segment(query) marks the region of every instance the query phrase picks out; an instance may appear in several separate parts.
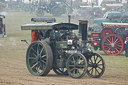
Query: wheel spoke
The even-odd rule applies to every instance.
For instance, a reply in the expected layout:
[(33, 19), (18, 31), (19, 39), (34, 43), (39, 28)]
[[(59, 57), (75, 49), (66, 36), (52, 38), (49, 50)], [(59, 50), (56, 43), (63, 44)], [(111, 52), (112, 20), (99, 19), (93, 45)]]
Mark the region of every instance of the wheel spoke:
[(30, 48), (33, 50), (37, 55), (37, 53), (33, 47)]
[(100, 68), (99, 66), (98, 68), (102, 70), (101, 66)]
[(95, 64), (98, 58), (98, 55), (95, 60)]
[(37, 46), (37, 55), (39, 55), (39, 43)]
[(69, 70), (71, 71), (71, 72), (75, 70), (77, 68), (73, 68)]
[(118, 37), (114, 42), (115, 43), (118, 41)]
[(112, 39), (112, 44), (114, 40), (113, 41), (113, 36)]
[(75, 65), (76, 62), (73, 56), (73, 61)]
[(110, 42), (108, 43), (111, 43), (109, 39), (106, 40)]
[(100, 62), (101, 60), (102, 62), (101, 58), (97, 63), (98, 65)]
[(93, 64), (93, 62), (91, 58), (90, 59), (88, 59), (92, 61), (89, 63)]
[(88, 70), (89, 74), (90, 72), (93, 68), (92, 66), (91, 69)]
[(40, 63), (38, 63), (37, 70), (38, 73), (40, 73), (40, 69), (41, 67)]
[(40, 56), (42, 52), (43, 52), (44, 48), (42, 48), (40, 52)]
[(122, 45), (116, 44), (116, 46), (121, 47), (122, 47)]
[(93, 75), (93, 66), (92, 68), (91, 75)]
[(43, 56), (40, 57), (42, 58), (47, 57), (45, 56), (47, 55), (43, 55)]
[(96, 64), (99, 66), (103, 66), (103, 64)]
[(36, 62), (32, 67), (32, 69), (36, 67), (38, 64), (38, 62)]
[(82, 68), (86, 67), (84, 66), (86, 65), (77, 65), (77, 67)]
[(110, 42), (108, 45), (108, 43), (104, 43), (104, 45), (110, 46)]
[(34, 52), (33, 54), (37, 59), (38, 57)]
[(41, 59), (41, 62), (45, 64), (46, 64), (46, 61), (45, 61)]
[(75, 67), (75, 65), (69, 65), (69, 67)]
[(29, 57), (30, 60), (36, 60), (36, 58), (34, 57)]
[(99, 74), (100, 74), (98, 70), (95, 68), (95, 69), (99, 76)]
[(81, 75), (79, 70), (78, 69), (78, 74)]
[(96, 71), (96, 67), (95, 70), (95, 76), (97, 72)]

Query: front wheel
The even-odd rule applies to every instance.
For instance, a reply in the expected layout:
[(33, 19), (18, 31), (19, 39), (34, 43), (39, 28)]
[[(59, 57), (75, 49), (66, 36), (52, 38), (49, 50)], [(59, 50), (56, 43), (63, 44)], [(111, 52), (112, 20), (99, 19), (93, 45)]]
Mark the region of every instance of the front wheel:
[(105, 70), (105, 64), (104, 59), (101, 57), (102, 56), (96, 53), (93, 53), (91, 57), (90, 59), (89, 57), (88, 63), (88, 67), (87, 72), (88, 76), (92, 77), (93, 78), (98, 78), (102, 76)]
[(66, 64), (68, 74), (73, 78), (80, 78), (82, 77), (86, 74), (87, 70), (87, 61), (85, 57), (85, 56), (80, 53), (75, 53), (70, 56), (69, 57)]

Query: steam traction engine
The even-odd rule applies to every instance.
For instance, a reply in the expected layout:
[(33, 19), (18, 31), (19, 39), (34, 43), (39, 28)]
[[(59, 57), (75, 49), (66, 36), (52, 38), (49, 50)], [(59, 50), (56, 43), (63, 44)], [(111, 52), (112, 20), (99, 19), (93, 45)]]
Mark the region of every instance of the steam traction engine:
[(96, 32), (92, 32), (91, 37), (92, 37), (92, 41), (91, 44), (94, 48), (96, 50), (99, 48), (103, 50), (106, 54), (114, 56), (120, 54), (124, 49), (124, 44), (126, 43), (124, 43), (126, 39), (127, 36), (128, 38), (128, 23), (111, 23), (103, 22), (102, 25), (104, 28), (101, 32), (101, 33)]
[(36, 10), (36, 15), (40, 17), (44, 16), (45, 11), (46, 12), (52, 14), (52, 15), (57, 17), (62, 15), (63, 14), (67, 13), (66, 12), (66, 5), (64, 4), (65, 0), (50, 0), (50, 4), (49, 1), (46, 0), (42, 1), (40, 0), (40, 1), (38, 5), (37, 12)]
[(128, 16), (126, 15), (124, 15), (120, 12), (113, 11), (111, 12), (107, 12), (105, 13), (103, 18), (100, 18), (94, 19), (94, 23), (91, 32), (92, 30), (91, 39), (91, 44), (94, 48), (96, 51), (99, 47), (101, 51), (102, 49), (106, 54), (110, 55), (114, 55), (112, 56), (120, 54), (124, 48), (124, 42), (126, 37), (128, 37), (128, 29), (127, 31), (128, 25)]
[(33, 18), (35, 19), (31, 19), (36, 22), (39, 21), (44, 21), (49, 22), (49, 23), (35, 24), (28, 24), (21, 26), (21, 29), (24, 30), (35, 30), (39, 32), (40, 32), (41, 39), (39, 41), (35, 41), (30, 44), (27, 50), (26, 57), (26, 64), (29, 72), (33, 75), (40, 76), (44, 76), (48, 74), (51, 69), (53, 69), (54, 72), (59, 75), (67, 75), (67, 74), (73, 78), (80, 78), (84, 76), (87, 73), (89, 77), (97, 78), (102, 76), (105, 70), (105, 63), (103, 59), (99, 54), (95, 53), (94, 54), (90, 48), (86, 46), (87, 40), (87, 25), (88, 21), (86, 21), (80, 20), (79, 25), (79, 36), (76, 36), (76, 33), (72, 32), (75, 30), (78, 30), (78, 25), (71, 23), (50, 23), (52, 20), (47, 19), (43, 19), (37, 18), (39, 19)]

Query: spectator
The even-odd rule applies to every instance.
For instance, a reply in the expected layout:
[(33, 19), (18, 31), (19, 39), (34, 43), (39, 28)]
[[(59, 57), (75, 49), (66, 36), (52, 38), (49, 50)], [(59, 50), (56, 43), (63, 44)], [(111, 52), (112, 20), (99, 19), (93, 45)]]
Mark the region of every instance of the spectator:
[(125, 56), (128, 57), (128, 37), (126, 37), (125, 44), (125, 54), (126, 52)]

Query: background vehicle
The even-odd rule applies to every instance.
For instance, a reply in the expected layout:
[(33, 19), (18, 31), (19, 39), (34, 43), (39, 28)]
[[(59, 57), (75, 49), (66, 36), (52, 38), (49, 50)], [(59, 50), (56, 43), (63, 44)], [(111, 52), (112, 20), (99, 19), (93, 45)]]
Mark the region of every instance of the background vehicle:
[(6, 37), (5, 23), (4, 25), (3, 21), (3, 17), (4, 18), (6, 17), (4, 15), (0, 15), (0, 37)]
[(51, 0), (50, 3), (48, 3), (44, 1), (40, 1), (38, 4), (37, 8), (36, 15), (40, 17), (45, 15), (43, 14), (46, 12), (52, 14), (54, 16), (60, 16), (65, 13), (66, 13), (66, 5), (64, 3), (65, 0), (55, 0), (53, 1)]
[(117, 55), (121, 53), (123, 51), (124, 47), (124, 42), (126, 38), (128, 35), (128, 29), (127, 31), (128, 25), (128, 16), (124, 15), (123, 15), (119, 12), (107, 12), (104, 16), (104, 18), (95, 19), (94, 22), (94, 24), (92, 28), (91, 38), (92, 38), (91, 44), (94, 48), (96, 51), (99, 47), (101, 51), (102, 49), (106, 54), (111, 55)]

